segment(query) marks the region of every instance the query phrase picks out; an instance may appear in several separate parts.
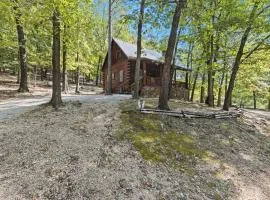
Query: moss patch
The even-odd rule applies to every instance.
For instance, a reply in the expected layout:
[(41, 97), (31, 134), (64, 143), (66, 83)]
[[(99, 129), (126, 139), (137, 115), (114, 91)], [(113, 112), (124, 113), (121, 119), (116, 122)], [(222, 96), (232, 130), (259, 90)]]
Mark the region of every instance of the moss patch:
[(121, 116), (122, 124), (119, 131), (119, 138), (124, 139), (124, 138), (130, 140), (135, 147), (141, 154), (144, 159), (154, 162), (160, 162), (168, 164), (168, 165), (182, 169), (188, 169), (190, 166), (195, 164), (197, 159), (203, 157), (204, 153), (201, 149), (197, 148), (196, 143), (196, 139), (190, 135), (184, 133), (180, 133), (167, 124), (161, 116), (148, 114), (143, 114), (139, 112), (134, 110), (135, 106), (135, 102), (128, 104), (122, 105), (122, 112)]

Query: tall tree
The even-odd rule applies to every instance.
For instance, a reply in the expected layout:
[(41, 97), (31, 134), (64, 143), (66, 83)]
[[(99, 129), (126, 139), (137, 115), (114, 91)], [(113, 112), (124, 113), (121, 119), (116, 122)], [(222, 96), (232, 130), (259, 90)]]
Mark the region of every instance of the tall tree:
[(172, 91), (173, 83), (172, 85), (173, 81), (173, 75), (174, 77), (174, 81), (176, 85), (176, 75), (177, 71), (175, 66), (176, 64), (177, 54), (176, 56), (177, 52), (178, 48), (177, 48), (180, 41), (181, 28), (179, 28), (178, 31), (177, 36), (176, 43), (173, 56), (173, 62), (171, 68), (170, 75), (169, 90), (169, 94), (168, 98), (170, 99)]
[(79, 52), (77, 51), (76, 61), (77, 65), (76, 71), (75, 82), (76, 86), (75, 91), (76, 94), (80, 93), (79, 88), (80, 82), (79, 84), (80, 78), (80, 70), (78, 64), (79, 66)]
[(111, 46), (112, 40), (112, 0), (109, 0), (109, 6), (108, 23), (108, 63), (107, 84), (106, 93), (107, 95), (111, 95), (112, 93), (112, 44)]
[(67, 41), (66, 29), (67, 29), (66, 25), (64, 25), (63, 36), (62, 54), (62, 63), (63, 67), (62, 80), (62, 91), (67, 94), (68, 92), (68, 83), (67, 66), (67, 44), (65, 43), (67, 43), (66, 39)]
[(96, 82), (95, 80), (96, 84), (95, 82), (96, 86), (98, 86), (99, 82), (100, 72), (100, 70), (102, 63), (101, 64), (102, 60), (101, 56), (99, 56), (98, 61), (97, 69), (96, 74)]
[(203, 72), (202, 77), (202, 81), (200, 91), (200, 103), (204, 103), (205, 99), (205, 78), (206, 80), (205, 76), (205, 72)]
[(231, 97), (234, 86), (234, 84), (239, 67), (241, 63), (241, 59), (243, 55), (245, 46), (249, 35), (252, 28), (253, 23), (256, 17), (256, 10), (257, 12), (259, 2), (257, 0), (254, 5), (250, 14), (247, 27), (244, 32), (242, 36), (239, 48), (236, 56), (235, 59), (232, 69), (231, 77), (229, 83), (226, 93), (223, 106), (223, 110), (229, 110), (230, 99)]
[(55, 109), (58, 109), (61, 104), (62, 104), (61, 91), (61, 82), (60, 63), (60, 13), (57, 7), (56, 7), (53, 12), (52, 22), (53, 26), (53, 37), (52, 52), (52, 56), (53, 76), (53, 86), (52, 97), (50, 102)]
[(187, 2), (184, 0), (178, 0), (176, 3), (171, 29), (166, 52), (165, 57), (165, 61), (163, 70), (162, 75), (162, 85), (160, 90), (159, 101), (159, 109), (166, 110), (170, 109), (169, 108), (168, 103), (169, 87), (170, 77), (170, 73), (172, 62), (173, 54), (176, 43), (177, 32), (181, 14), (181, 12)]
[(20, 73), (21, 73), (20, 77), (20, 81), (19, 92), (29, 92), (27, 81), (28, 78), (27, 71), (26, 54), (26, 41), (23, 26), (21, 20), (22, 13), (21, 12), (19, 8), (18, 1), (16, 0), (13, 1), (14, 5), (13, 8), (15, 13), (15, 17), (17, 32), (19, 49), (19, 53), (20, 69)]
[(142, 37), (142, 29), (144, 13), (145, 0), (141, 0), (140, 11), (138, 27), (137, 44), (137, 55), (135, 71), (135, 89), (133, 98), (137, 99), (138, 98), (139, 98), (140, 80), (140, 75), (141, 57), (141, 51), (142, 47), (141, 43)]
[(196, 70), (194, 75), (194, 79), (193, 83), (190, 97), (190, 100), (192, 103), (194, 99), (194, 95), (196, 86), (199, 73), (200, 67), (200, 65)]

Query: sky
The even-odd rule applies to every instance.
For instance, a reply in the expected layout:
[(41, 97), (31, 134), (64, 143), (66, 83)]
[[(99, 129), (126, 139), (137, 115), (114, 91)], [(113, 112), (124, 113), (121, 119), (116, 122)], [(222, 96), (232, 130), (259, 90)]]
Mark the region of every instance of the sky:
[[(146, 5), (145, 10), (145, 20), (143, 26), (143, 40), (145, 44), (149, 46), (149, 42), (152, 48), (159, 48), (157, 50), (166, 50), (168, 37), (169, 37), (172, 17), (173, 17), (174, 5), (162, 8)], [(140, 6), (138, 0), (116, 0), (117, 3), (113, 5), (113, 20), (115, 21), (121, 19), (124, 15), (129, 16), (130, 20), (129, 19), (128, 23), (129, 30), (135, 39), (137, 35), (137, 25)], [(93, 0), (97, 8), (97, 11), (101, 16), (105, 8), (106, 12), (106, 15), (108, 15), (108, 0)], [(179, 53), (182, 50), (187, 50), (189, 45), (182, 41), (180, 41), (178, 45)], [(181, 31), (185, 35), (189, 33), (188, 27)], [(155, 45), (152, 44), (155, 43)]]

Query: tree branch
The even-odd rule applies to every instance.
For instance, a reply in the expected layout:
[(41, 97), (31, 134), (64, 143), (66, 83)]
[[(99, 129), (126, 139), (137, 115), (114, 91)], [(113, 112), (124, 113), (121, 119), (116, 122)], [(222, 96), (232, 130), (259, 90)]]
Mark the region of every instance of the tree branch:
[(242, 59), (241, 64), (248, 58), (256, 51), (260, 48), (259, 47), (264, 43), (265, 39), (266, 41), (269, 37), (270, 39), (270, 34), (268, 35), (259, 43), (258, 43), (256, 47), (254, 48)]
[(270, 8), (270, 4), (266, 6), (259, 12), (258, 11), (257, 17), (263, 13), (263, 12), (269, 8)]

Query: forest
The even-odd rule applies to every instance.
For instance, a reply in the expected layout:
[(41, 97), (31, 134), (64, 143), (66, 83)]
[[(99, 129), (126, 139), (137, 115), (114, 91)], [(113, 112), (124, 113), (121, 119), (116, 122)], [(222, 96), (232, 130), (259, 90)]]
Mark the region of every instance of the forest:
[[(138, 1), (134, 0), (130, 1), (115, 0), (109, 2), (100, 0), (56, 1), (43, 1), (6, 0), (0, 2), (1, 10), (1, 60), (1, 71), (10, 70), (13, 74), (17, 74), (20, 85), (19, 92), (28, 92), (27, 78), (38, 77), (42, 79), (51, 68), (55, 83), (53, 89), (55, 96), (61, 95), (60, 84), (62, 85), (62, 91), (66, 92), (68, 85), (68, 76), (74, 77), (75, 81), (82, 75), (88, 81), (93, 81), (98, 85), (102, 85), (102, 67), (111, 39), (115, 37), (135, 44), (139, 47), (137, 52), (144, 48), (154, 49), (166, 53), (165, 58), (166, 66), (162, 78), (161, 103), (160, 108), (166, 108), (171, 77), (173, 72), (173, 60), (177, 58), (193, 71), (189, 75), (189, 100), (208, 104), (210, 106), (222, 106), (226, 111), (231, 104), (240, 107), (270, 109), (270, 86), (269, 48), (270, 28), (269, 15), (269, 0), (253, 0), (241, 1), (237, 0), (189, 1), (185, 0), (179, 1)], [(138, 52), (137, 63), (140, 59)]]
[(27, 199), (69, 200), (77, 199), (164, 200), (227, 200), (265, 200), (270, 198), (270, 13), (270, 0), (0, 0), (0, 200)]

